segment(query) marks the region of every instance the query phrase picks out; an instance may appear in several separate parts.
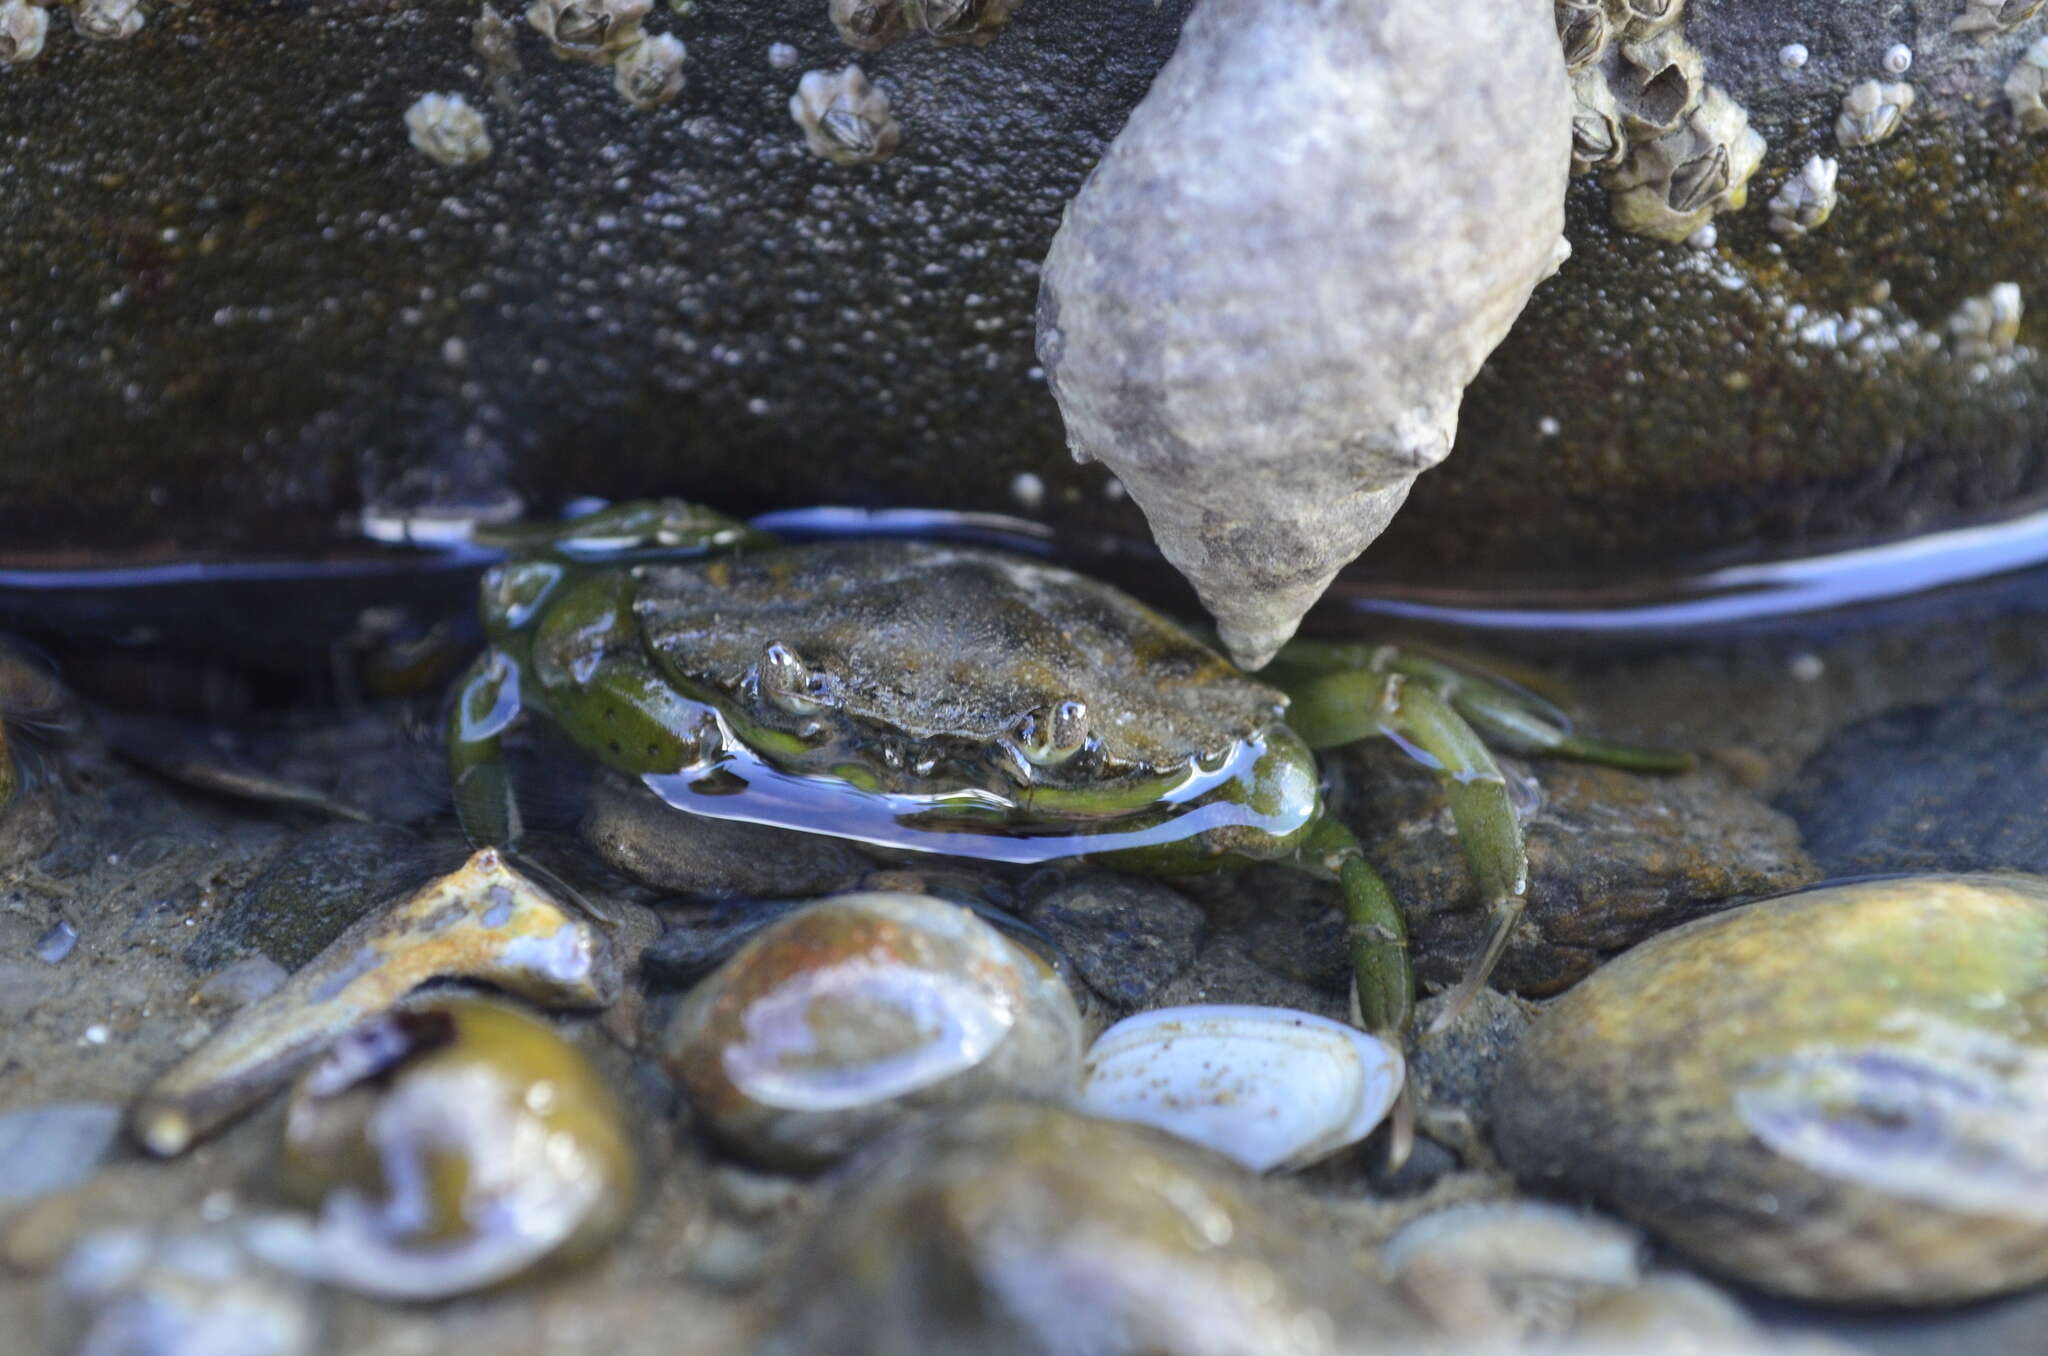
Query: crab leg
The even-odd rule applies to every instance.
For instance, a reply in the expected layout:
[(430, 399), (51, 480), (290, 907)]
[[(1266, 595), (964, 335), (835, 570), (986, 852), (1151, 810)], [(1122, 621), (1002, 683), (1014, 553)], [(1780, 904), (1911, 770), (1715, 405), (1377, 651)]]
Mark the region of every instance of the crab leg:
[[(1427, 686), (1494, 743), (1521, 752), (1564, 757), (1640, 771), (1676, 773), (1692, 769), (1695, 760), (1688, 754), (1653, 750), (1586, 737), (1571, 730), (1564, 714), (1549, 702), (1515, 686), (1476, 674), (1448, 662), (1392, 646), (1294, 641), (1275, 660), (1275, 672), (1320, 676), (1343, 671), (1399, 674)], [(1292, 676), (1280, 680), (1291, 687)]]
[(1440, 1030), (1456, 1018), (1483, 986), (1507, 944), (1527, 898), (1527, 855), (1504, 775), (1472, 726), (1429, 688), (1398, 673), (1354, 670), (1325, 674), (1291, 687), (1290, 725), (1312, 748), (1325, 748), (1377, 734), (1386, 735), (1439, 773), (1470, 865), (1491, 915), (1491, 928), (1480, 954), (1469, 966), (1430, 1029)]
[(501, 734), (520, 711), (519, 665), (496, 648), (485, 651), (471, 666), (458, 689), (449, 722), (448, 745), (452, 792), (459, 821), (472, 847), (515, 847), (523, 831), (505, 760)]

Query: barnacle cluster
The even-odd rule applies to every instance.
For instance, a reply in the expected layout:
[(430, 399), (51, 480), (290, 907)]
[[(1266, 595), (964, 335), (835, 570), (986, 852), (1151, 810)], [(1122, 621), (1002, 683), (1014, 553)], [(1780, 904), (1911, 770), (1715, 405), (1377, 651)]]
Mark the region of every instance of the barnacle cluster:
[(2013, 116), (2028, 131), (2048, 130), (2048, 102), (2044, 102), (2044, 95), (2048, 95), (2048, 36), (2031, 45), (2004, 81), (2003, 90), (2011, 105)]
[(924, 34), (943, 46), (970, 43), (982, 46), (993, 39), (998, 29), (1007, 24), (1021, 0), (830, 0), (829, 16), (845, 43), (861, 51), (877, 51), (913, 33)]
[(1687, 40), (1682, 24), (1683, 0), (1554, 0), (1554, 15), (1573, 87), (1572, 154), (1576, 172), (1604, 172), (1616, 222), (1625, 229), (1671, 242), (1683, 241), (1708, 225), (1717, 212), (1745, 204), (1748, 180), (1762, 161), (1766, 142), (1750, 127), (1746, 111), (1721, 88), (1706, 83), (1701, 55)]
[(557, 58), (613, 67), (615, 89), (625, 101), (640, 111), (651, 111), (677, 98), (684, 86), (685, 44), (673, 35), (647, 35), (641, 23), (652, 7), (651, 0), (534, 0), (525, 13), (529, 24), (546, 38)]
[(872, 163), (888, 158), (900, 141), (901, 127), (892, 115), (888, 95), (872, 86), (858, 64), (851, 64), (837, 72), (815, 70), (805, 73), (790, 101), (791, 115), (804, 132), (807, 148), (817, 156), (841, 165)]
[(2018, 27), (2039, 12), (2048, 0), (1964, 0), (1962, 11), (1950, 22), (1950, 33), (1975, 35), (1979, 43), (1988, 43)]

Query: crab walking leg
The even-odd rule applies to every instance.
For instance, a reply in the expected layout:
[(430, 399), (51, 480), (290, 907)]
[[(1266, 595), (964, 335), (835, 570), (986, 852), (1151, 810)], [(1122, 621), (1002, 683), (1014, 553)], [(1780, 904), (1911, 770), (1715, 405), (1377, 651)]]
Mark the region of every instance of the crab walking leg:
[(461, 682), (450, 717), (448, 747), (452, 792), (459, 821), (471, 847), (514, 848), (522, 835), (522, 827), (504, 756), (501, 734), (520, 710), (519, 665), (494, 648), (478, 657)]
[(1324, 748), (1376, 734), (1388, 736), (1439, 772), (1469, 863), (1492, 917), (1488, 939), (1430, 1028), (1440, 1031), (1460, 1014), (1485, 983), (1506, 946), (1527, 897), (1527, 857), (1521, 829), (1501, 770), (1472, 726), (1426, 686), (1399, 674), (1352, 671), (1327, 674), (1291, 687), (1290, 725), (1314, 748)]
[(1361, 1026), (1400, 1045), (1412, 1015), (1414, 986), (1405, 921), (1392, 892), (1366, 859), (1353, 831), (1328, 815), (1317, 822), (1298, 850), (1302, 859), (1336, 875), (1342, 887)]
[(1369, 645), (1292, 641), (1276, 660), (1274, 670), (1290, 688), (1297, 680), (1284, 676), (1289, 669), (1300, 675), (1323, 675), (1345, 671), (1398, 674), (1426, 686), (1493, 742), (1520, 752), (1570, 758), (1644, 772), (1684, 772), (1696, 765), (1692, 755), (1644, 748), (1586, 737), (1571, 730), (1561, 712), (1538, 696), (1430, 656), (1417, 654), (1393, 645)]
[[(1413, 1014), (1414, 982), (1404, 917), (1389, 887), (1366, 860), (1354, 832), (1334, 818), (1326, 816), (1318, 821), (1297, 849), (1301, 860), (1325, 869), (1338, 878), (1343, 892), (1354, 977), (1353, 994), (1358, 1025), (1402, 1049)], [(1412, 1152), (1416, 1117), (1412, 1085), (1405, 1079), (1390, 1116), (1391, 1129), (1387, 1150), (1387, 1170), (1398, 1171)]]

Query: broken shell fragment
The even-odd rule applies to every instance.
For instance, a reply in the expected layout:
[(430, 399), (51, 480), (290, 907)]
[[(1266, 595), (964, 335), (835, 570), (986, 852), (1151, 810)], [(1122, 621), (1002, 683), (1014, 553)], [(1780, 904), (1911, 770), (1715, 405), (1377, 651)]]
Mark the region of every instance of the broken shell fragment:
[[(1160, 548), (1200, 593), (1234, 659), (1253, 669), (1269, 660), (1340, 569), (1380, 534), (1419, 475), (1450, 452), (1463, 390), (1556, 262), (1572, 133), (1565, 73), (1553, 17), (1540, 6), (1461, 0), (1391, 6), (1309, 5), (1289, 0), (1203, 0), (1184, 22), (1178, 48), (1069, 207), (1042, 269), (1037, 348), (1077, 458), (1103, 460), (1143, 509)], [(1482, 88), (1474, 89), (1473, 34), (1485, 33)]]
[(687, 996), (664, 1035), (662, 1050), (667, 1067), (713, 1130), (737, 1152), (769, 1164), (812, 1168), (829, 1162), (915, 1110), (1009, 1097), (1072, 1098), (1079, 1078), (1081, 1023), (1073, 998), (1050, 967), (965, 909), (924, 895), (872, 892), (837, 896), (801, 910), (764, 930)]
[(431, 980), (457, 978), (491, 984), (545, 1006), (579, 1008), (605, 1007), (618, 997), (619, 979), (610, 944), (594, 924), (506, 865), (496, 850), (482, 849), (460, 868), (390, 907), (361, 920), (269, 996), (239, 1011), (212, 1039), (149, 1085), (130, 1113), (131, 1133), (147, 1150), (161, 1156), (177, 1155), (262, 1100), (334, 1039)]
[(43, 51), (49, 23), (47, 10), (20, 0), (9, 0), (0, 6), (0, 64), (23, 64), (35, 59)]
[(872, 86), (856, 63), (836, 72), (816, 70), (805, 73), (789, 103), (791, 115), (805, 134), (806, 147), (815, 155), (840, 165), (875, 163), (887, 158), (900, 143), (901, 129), (891, 112), (887, 95)]
[(1099, 1037), (1085, 1057), (1079, 1109), (1104, 1118), (1145, 1123), (1217, 1151), (1256, 1172), (1305, 1167), (1365, 1138), (1391, 1110), (1404, 1080), (1404, 1062), (1398, 1051), (1360, 1030), (1306, 1012), (1259, 1006), (1204, 1005), (1148, 1010), (1117, 1023)]
[(511, 1279), (544, 1260), (573, 1263), (614, 1238), (633, 1207), (638, 1169), (623, 1113), (610, 1088), (578, 1051), (543, 1021), (496, 1002), (451, 998), (382, 1014), (343, 1037), (301, 1080), (287, 1113), (281, 1169), (284, 1190), (318, 1209), (317, 1222), (302, 1230), (273, 1227), (251, 1237), (261, 1253), (283, 1269), (382, 1299), (426, 1300), (464, 1293)]
[(478, 163), (490, 156), (492, 145), (481, 114), (460, 94), (429, 93), (420, 97), (407, 111), (404, 118), (411, 145), (441, 166), (456, 167)]
[(1836, 123), (1837, 142), (1847, 149), (1880, 143), (1896, 133), (1915, 101), (1915, 91), (1910, 83), (1866, 80), (1853, 87), (1845, 96)]
[(1664, 934), (1625, 954), (1552, 1003), (1511, 1054), (1492, 1095), (1493, 1133), (1505, 1163), (1527, 1187), (1594, 1198), (1710, 1267), (1769, 1290), (1821, 1301), (1914, 1304), (1965, 1301), (2048, 1280), (2048, 899), (2048, 879), (2017, 876), (1923, 876), (1833, 886), (1744, 906)]
[(1810, 157), (1799, 173), (1787, 179), (1769, 203), (1772, 229), (1781, 234), (1802, 236), (1824, 224), (1832, 214), (1837, 202), (1836, 186), (1839, 167), (1838, 160), (1816, 155)]
[(640, 111), (650, 111), (672, 101), (680, 95), (685, 83), (683, 65), (686, 55), (685, 45), (672, 35), (662, 34), (639, 43), (618, 60), (615, 66), (615, 86), (622, 98)]
[(2031, 45), (2004, 81), (2003, 90), (2011, 105), (2014, 118), (2028, 131), (2048, 130), (2048, 102), (2044, 102), (2044, 95), (2048, 95), (2048, 36)]

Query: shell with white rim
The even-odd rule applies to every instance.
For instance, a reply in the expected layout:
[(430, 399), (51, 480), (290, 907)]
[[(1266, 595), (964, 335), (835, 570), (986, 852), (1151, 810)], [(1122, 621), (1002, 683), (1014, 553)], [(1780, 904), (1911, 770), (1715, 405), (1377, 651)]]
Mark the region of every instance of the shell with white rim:
[(1078, 1083), (1082, 1023), (1072, 996), (1049, 966), (962, 907), (922, 895), (872, 892), (835, 896), (804, 909), (765, 929), (687, 997), (665, 1033), (662, 1052), (667, 1067), (711, 1129), (740, 1154), (772, 1165), (810, 1167), (826, 1164), (919, 1109), (963, 1106), (998, 1097), (1069, 1099)]
[(1145, 1011), (1114, 1025), (1095, 1042), (1085, 1061), (1080, 1108), (1100, 1117), (1145, 1123), (1211, 1148), (1258, 1172), (1307, 1166), (1365, 1138), (1386, 1116), (1402, 1088), (1406, 1068), (1400, 1052), (1358, 1029), (1308, 1013), (1284, 1008), (1234, 1005), (1198, 1005)]

